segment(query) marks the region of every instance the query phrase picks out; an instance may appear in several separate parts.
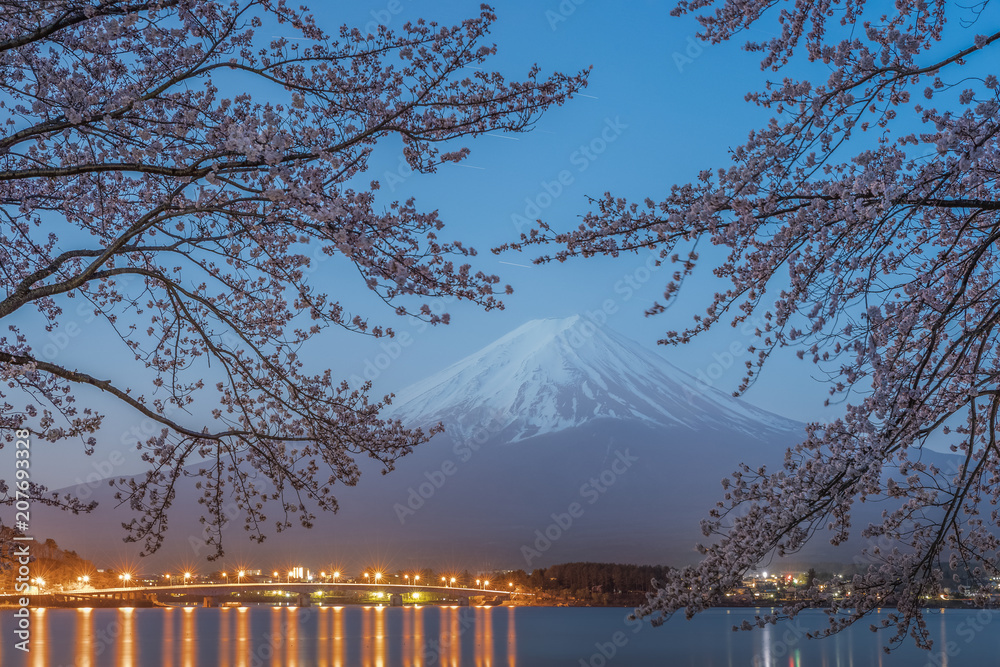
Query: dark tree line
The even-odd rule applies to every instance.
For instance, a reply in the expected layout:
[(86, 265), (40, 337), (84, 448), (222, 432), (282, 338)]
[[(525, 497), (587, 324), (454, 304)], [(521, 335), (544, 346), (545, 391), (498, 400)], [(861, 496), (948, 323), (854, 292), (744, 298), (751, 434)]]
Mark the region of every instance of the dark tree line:
[(554, 565), (548, 568), (535, 569), (529, 576), (529, 586), (542, 590), (552, 590), (567, 589), (573, 591), (582, 589), (597, 590), (604, 593), (615, 594), (652, 591), (652, 581), (661, 579), (672, 569), (666, 566), (633, 565), (629, 564), (579, 562)]

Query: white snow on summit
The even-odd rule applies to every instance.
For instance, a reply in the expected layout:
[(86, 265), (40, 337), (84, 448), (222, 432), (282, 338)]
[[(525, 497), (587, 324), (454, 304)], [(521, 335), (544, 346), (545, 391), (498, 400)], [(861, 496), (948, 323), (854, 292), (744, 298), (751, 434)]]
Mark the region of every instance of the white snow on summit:
[(407, 425), (424, 426), (443, 421), (451, 437), (466, 439), (487, 425), (492, 431), (504, 430), (511, 442), (576, 426), (601, 418), (636, 420), (656, 425), (742, 432), (759, 439), (775, 431), (786, 432), (802, 426), (708, 387), (653, 352), (582, 315), (561, 319), (532, 320), (477, 352), (399, 392), (384, 416), (402, 420)]

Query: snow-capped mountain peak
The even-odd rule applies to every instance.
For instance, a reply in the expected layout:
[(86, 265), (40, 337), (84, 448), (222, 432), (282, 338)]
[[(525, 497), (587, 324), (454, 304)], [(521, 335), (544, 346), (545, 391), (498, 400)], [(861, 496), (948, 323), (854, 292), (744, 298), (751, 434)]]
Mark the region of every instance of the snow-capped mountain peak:
[(790, 431), (799, 425), (756, 408), (702, 384), (655, 353), (582, 315), (530, 321), (462, 360), (401, 391), (386, 415), (414, 426), (443, 422), (452, 438), (468, 438), (484, 426), (503, 431), (510, 442), (581, 425), (596, 419), (638, 420), (653, 425), (742, 431), (760, 439), (773, 431)]

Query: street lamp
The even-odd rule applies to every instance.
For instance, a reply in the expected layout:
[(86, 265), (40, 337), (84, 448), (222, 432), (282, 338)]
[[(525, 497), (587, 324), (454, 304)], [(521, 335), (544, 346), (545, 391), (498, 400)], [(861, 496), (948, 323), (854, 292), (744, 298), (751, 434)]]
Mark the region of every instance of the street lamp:
[(419, 575), (415, 575), (414, 578), (414, 582), (415, 582), (419, 581), (420, 577)]
[(336, 581), (339, 579), (340, 573), (339, 571), (335, 571), (333, 574), (334, 581)]
[(289, 571), (287, 572), (286, 583), (290, 583), (290, 579), (293, 574), (293, 571)]
[(453, 587), (456, 581), (456, 579), (455, 577), (451, 577), (450, 582), (451, 586)]
[(245, 575), (245, 570), (239, 570), (238, 575), (238, 583), (242, 584), (242, 579)]
[(377, 584), (381, 579), (382, 577), (382, 573), (378, 572), (376, 572), (375, 575), (375, 580)]
[(192, 576), (190, 572), (185, 572), (184, 575), (184, 581), (185, 585), (187, 585), (191, 577)]
[(489, 582), (488, 580), (484, 580), (483, 585), (483, 589), (485, 590), (488, 588)]

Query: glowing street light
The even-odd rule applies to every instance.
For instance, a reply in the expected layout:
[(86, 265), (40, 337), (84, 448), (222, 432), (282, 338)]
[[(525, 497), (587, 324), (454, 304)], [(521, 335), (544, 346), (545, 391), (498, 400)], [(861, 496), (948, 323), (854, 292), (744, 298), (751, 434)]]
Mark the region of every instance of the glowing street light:
[(375, 576), (375, 580), (377, 584), (381, 579), (382, 577), (382, 573), (378, 572), (376, 572), (374, 576)]
[(242, 583), (242, 579), (245, 575), (245, 570), (239, 570), (238, 575), (238, 583)]
[(489, 582), (488, 580), (484, 580), (483, 584), (483, 588), (484, 590), (488, 588), (489, 584)]
[(335, 581), (339, 579), (340, 575), (340, 571), (336, 571), (333, 573), (333, 577)]
[(184, 575), (184, 581), (185, 585), (187, 585), (192, 576), (190, 572), (185, 572)]
[(419, 581), (420, 577), (419, 575), (415, 575), (414, 577), (414, 581), (416, 582)]

